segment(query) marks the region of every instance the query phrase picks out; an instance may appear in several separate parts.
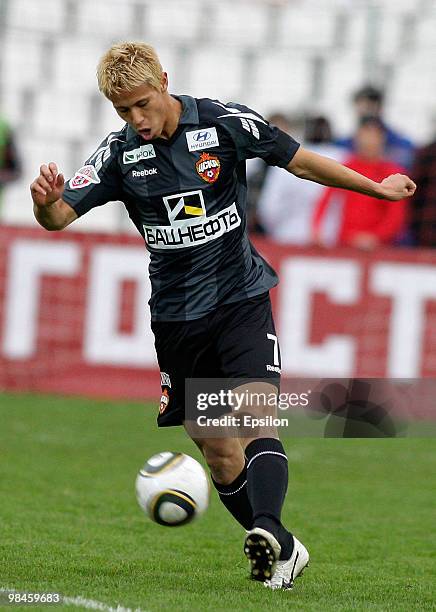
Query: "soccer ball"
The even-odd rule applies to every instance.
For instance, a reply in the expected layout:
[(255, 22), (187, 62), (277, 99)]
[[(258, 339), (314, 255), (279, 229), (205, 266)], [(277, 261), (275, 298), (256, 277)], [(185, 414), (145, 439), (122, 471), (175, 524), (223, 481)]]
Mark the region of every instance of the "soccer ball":
[(167, 526), (178, 526), (186, 524), (202, 514), (207, 509), (209, 500), (209, 481), (203, 468), (194, 458), (182, 453), (162, 452), (151, 457), (139, 472), (136, 481), (136, 494), (139, 505), (149, 518), (159, 524)]

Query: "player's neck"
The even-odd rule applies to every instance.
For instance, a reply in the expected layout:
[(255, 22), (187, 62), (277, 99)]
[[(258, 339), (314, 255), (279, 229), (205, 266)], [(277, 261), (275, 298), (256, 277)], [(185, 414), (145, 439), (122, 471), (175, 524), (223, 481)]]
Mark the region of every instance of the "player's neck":
[(180, 118), (183, 108), (181, 102), (175, 98), (168, 94), (167, 109), (167, 116), (162, 132), (162, 138), (170, 139), (175, 132), (178, 126)]

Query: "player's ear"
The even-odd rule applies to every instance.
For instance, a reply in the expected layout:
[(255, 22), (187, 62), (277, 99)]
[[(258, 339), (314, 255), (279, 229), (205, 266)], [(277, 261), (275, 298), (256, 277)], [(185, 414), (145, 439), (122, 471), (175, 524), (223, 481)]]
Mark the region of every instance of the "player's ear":
[(166, 72), (164, 72), (162, 73), (161, 82), (161, 92), (164, 93), (168, 88), (168, 76)]

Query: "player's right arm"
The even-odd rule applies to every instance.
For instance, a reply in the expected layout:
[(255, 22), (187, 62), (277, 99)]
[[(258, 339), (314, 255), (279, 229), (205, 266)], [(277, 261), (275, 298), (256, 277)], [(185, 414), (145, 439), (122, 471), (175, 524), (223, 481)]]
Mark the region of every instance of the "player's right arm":
[(41, 226), (48, 230), (62, 230), (79, 216), (70, 205), (63, 201), (62, 197), (65, 186), (65, 180), (62, 174), (58, 173), (58, 167), (54, 162), (40, 167), (40, 174), (32, 183), (30, 187), (31, 194), (33, 201), (33, 210), (36, 219)]
[(408, 176), (398, 173), (390, 175), (379, 183), (374, 181), (351, 169), (333, 160), (308, 150), (300, 147), (286, 167), (288, 171), (300, 178), (310, 180), (329, 187), (334, 187), (349, 190), (380, 199), (392, 201), (398, 201), (411, 196), (415, 193), (416, 185)]

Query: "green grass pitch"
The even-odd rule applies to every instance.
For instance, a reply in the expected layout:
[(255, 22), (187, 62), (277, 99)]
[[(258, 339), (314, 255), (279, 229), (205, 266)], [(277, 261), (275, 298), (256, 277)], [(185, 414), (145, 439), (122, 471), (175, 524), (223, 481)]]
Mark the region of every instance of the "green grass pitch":
[(434, 477), (436, 466), (434, 439), (356, 440), (301, 438), (284, 440), (290, 462), (290, 485), (283, 515), (284, 521), (308, 547), (312, 564), (290, 592), (273, 592), (247, 578), (247, 564), (242, 552), (244, 532), (223, 509), (214, 491), (207, 515), (192, 525), (170, 529), (149, 523), (137, 505), (133, 488), (137, 470), (151, 454), (164, 450), (184, 451), (199, 459), (199, 453), (180, 427), (157, 431), (154, 405), (37, 396), (0, 394), (0, 586), (28, 592), (58, 592), (71, 597), (80, 596), (110, 605), (150, 611), (232, 611), (298, 610), (311, 611), (436, 610), (434, 563)]

